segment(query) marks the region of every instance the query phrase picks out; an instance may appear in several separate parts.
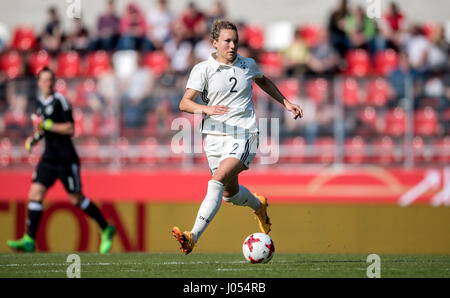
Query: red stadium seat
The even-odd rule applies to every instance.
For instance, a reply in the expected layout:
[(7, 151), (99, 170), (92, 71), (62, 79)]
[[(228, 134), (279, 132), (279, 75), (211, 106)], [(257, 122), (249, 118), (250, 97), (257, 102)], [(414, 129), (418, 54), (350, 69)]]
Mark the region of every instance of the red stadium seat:
[(96, 83), (94, 79), (88, 78), (81, 81), (76, 85), (75, 90), (75, 95), (73, 105), (79, 107), (86, 107), (87, 105), (87, 98), (90, 94), (95, 92), (96, 90)]
[[(426, 149), (426, 144), (423, 138), (418, 136), (415, 136), (412, 141), (412, 148), (415, 162), (422, 162), (427, 161), (427, 162), (431, 160), (431, 156), (430, 152)], [(405, 144), (405, 146), (409, 146), (409, 144)]]
[(263, 28), (256, 25), (246, 25), (243, 30), (244, 36), (243, 40), (253, 49), (257, 50), (261, 50), (263, 48), (264, 44), (264, 32)]
[(329, 138), (327, 137), (325, 138), (321, 138), (316, 141), (315, 146), (316, 149), (315, 152), (317, 155), (313, 160), (317, 162), (328, 164), (334, 162), (335, 158), (335, 142), (333, 138)]
[(74, 110), (73, 108), (74, 127), (75, 133), (75, 137), (77, 137), (84, 134), (84, 125), (85, 117), (83, 111), (79, 108), (75, 108)]
[(367, 106), (362, 109), (358, 111), (358, 119), (363, 123), (369, 126), (375, 130), (377, 125), (378, 118), (377, 117), (377, 112), (374, 108), (370, 106)]
[(279, 82), (278, 87), (282, 94), (289, 100), (291, 100), (299, 97), (300, 89), (300, 81), (297, 79), (293, 78), (289, 78)]
[(69, 97), (69, 92), (67, 82), (63, 79), (60, 78), (56, 80), (55, 85), (55, 91), (56, 91), (62, 94), (67, 98)]
[(0, 165), (4, 167), (9, 166), (12, 162), (12, 154), (13, 152), (12, 143), (10, 139), (6, 137), (3, 137), (0, 141)]
[(312, 99), (317, 105), (319, 105), (327, 101), (328, 97), (328, 94), (329, 84), (327, 80), (322, 78), (317, 78), (319, 79), (314, 79), (306, 81), (306, 91), (308, 98)]
[(44, 50), (41, 50), (37, 52), (34, 52), (30, 55), (29, 62), (31, 72), (35, 77), (41, 69), (46, 66), (50, 66), (51, 62), (51, 57), (48, 53), (48, 52)]
[(78, 53), (74, 51), (69, 51), (71, 52), (62, 53), (58, 55), (57, 60), (57, 66), (56, 75), (60, 77), (69, 78), (74, 78), (79, 76), (80, 75), (81, 63), (80, 57)]
[(405, 134), (406, 120), (406, 115), (405, 111), (401, 108), (397, 108), (390, 110), (389, 109), (386, 113), (385, 120), (385, 126), (384, 133), (391, 136), (401, 136)]
[(363, 138), (359, 136), (358, 136), (345, 140), (344, 145), (344, 160), (346, 163), (359, 164), (363, 163), (366, 159), (366, 146), (365, 142)]
[(155, 76), (159, 76), (167, 70), (169, 66), (169, 62), (168, 58), (164, 52), (162, 51), (155, 51), (147, 54), (144, 58), (144, 64), (150, 68)]
[(356, 50), (351, 50), (347, 52), (346, 57), (347, 66), (346, 73), (348, 75), (361, 77), (366, 76), (370, 73), (371, 69), (370, 64), (370, 59), (369, 55), (366, 50), (358, 49)]
[(22, 57), (19, 52), (15, 51), (11, 51), (6, 53), (1, 56), (0, 64), (0, 68), (8, 79), (14, 79), (21, 75), (22, 71)]
[(376, 163), (386, 165), (388, 165), (395, 161), (394, 160), (395, 145), (393, 139), (387, 136), (385, 136), (381, 138), (374, 141), (372, 145), (373, 146), (372, 155), (372, 160)]
[(360, 94), (358, 82), (356, 79), (352, 78), (345, 78), (342, 83), (341, 86), (341, 93), (344, 106), (349, 107), (353, 107), (359, 105), (360, 101)]
[(415, 135), (428, 136), (435, 135), (438, 130), (438, 122), (437, 115), (433, 108), (429, 107), (425, 107), (424, 109), (419, 110), (414, 113), (414, 131)]
[(398, 56), (396, 52), (394, 50), (390, 49), (385, 49), (387, 50), (377, 52), (374, 57), (374, 72), (376, 75), (385, 76), (387, 75), (398, 66)]
[(445, 164), (449, 164), (450, 162), (450, 136), (446, 136), (445, 138), (440, 138), (434, 141), (433, 144), (433, 160), (440, 163)]
[(128, 139), (124, 137), (120, 137), (119, 140), (118, 146), (120, 154), (120, 163), (123, 165), (128, 164), (131, 160), (130, 156), (131, 156), (130, 152), (131, 153), (129, 141)]
[(280, 158), (280, 162), (281, 161), (292, 163), (301, 163), (305, 161), (306, 159), (306, 142), (304, 138), (299, 136), (297, 137), (289, 138), (283, 141), (283, 146), (285, 150)]
[(82, 163), (92, 164), (96, 164), (100, 162), (101, 160), (101, 148), (99, 140), (95, 137), (91, 137), (79, 143), (81, 144), (78, 147), (80, 152), (80, 156)]
[(270, 77), (278, 77), (282, 74), (283, 68), (282, 58), (278, 52), (264, 52), (259, 55), (259, 64), (261, 69), (264, 74)]
[(141, 162), (148, 164), (150, 163), (153, 164), (158, 162), (158, 158), (159, 144), (157, 139), (153, 137), (148, 137), (144, 139), (139, 141), (138, 148), (138, 157), (139, 155), (138, 161)]
[(15, 28), (11, 44), (11, 48), (15, 50), (26, 51), (30, 50), (34, 48), (36, 44), (36, 36), (33, 27), (29, 26), (20, 26), (16, 28)]
[(321, 36), (322, 32), (321, 33), (322, 28), (318, 25), (314, 24), (308, 24), (306, 25), (301, 27), (300, 30), (300, 35), (308, 46), (309, 47), (315, 47), (320, 41)]
[(96, 77), (100, 75), (104, 72), (110, 69), (110, 58), (109, 54), (105, 51), (95, 51), (97, 52), (92, 52), (87, 55), (87, 65), (86, 74), (87, 76)]
[(389, 97), (389, 86), (386, 80), (382, 78), (377, 78), (377, 79), (369, 81), (367, 84), (366, 89), (366, 104), (371, 105), (373, 105), (379, 107), (383, 107), (387, 104)]

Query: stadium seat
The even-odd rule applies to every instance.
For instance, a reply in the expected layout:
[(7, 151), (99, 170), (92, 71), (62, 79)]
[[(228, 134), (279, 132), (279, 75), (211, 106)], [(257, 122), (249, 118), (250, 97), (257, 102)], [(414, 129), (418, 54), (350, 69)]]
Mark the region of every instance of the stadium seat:
[(398, 66), (398, 56), (396, 52), (392, 49), (387, 49), (385, 50), (376, 52), (374, 58), (374, 72), (376, 75), (385, 76), (387, 75)]
[(316, 141), (315, 146), (316, 149), (315, 152), (317, 155), (312, 159), (316, 162), (327, 164), (334, 162), (335, 158), (335, 142), (333, 138), (329, 137), (323, 137), (325, 138), (320, 138)]
[(283, 141), (283, 148), (285, 149), (282, 153), (280, 157), (280, 161), (290, 163), (300, 163), (305, 162), (307, 153), (306, 152), (306, 142), (304, 138), (299, 136), (295, 137), (289, 138)]
[(344, 143), (344, 162), (354, 164), (360, 164), (366, 161), (366, 145), (364, 139), (360, 136), (356, 136), (349, 139), (346, 139)]
[(383, 137), (375, 140), (372, 144), (372, 155), (371, 160), (377, 164), (388, 165), (394, 162), (395, 145), (394, 142), (391, 137), (387, 136), (383, 136)]
[(74, 51), (69, 51), (71, 52), (62, 53), (58, 55), (57, 60), (57, 66), (56, 75), (60, 77), (69, 78), (75, 78), (79, 76), (80, 74), (81, 65), (81, 61), (80, 57), (78, 53)]
[(342, 81), (341, 86), (341, 92), (342, 99), (344, 106), (348, 107), (352, 107), (356, 106), (360, 104), (360, 98), (361, 100), (358, 82), (355, 78), (346, 78)]
[(362, 124), (364, 124), (365, 128), (370, 130), (371, 133), (375, 133), (377, 131), (377, 127), (378, 117), (376, 109), (370, 106), (366, 106), (358, 111), (357, 117)]
[(86, 62), (87, 64), (86, 75), (92, 77), (96, 77), (100, 75), (104, 72), (110, 69), (110, 58), (109, 54), (105, 51), (95, 51), (95, 52), (88, 53)]
[(278, 87), (281, 92), (285, 97), (286, 99), (291, 100), (299, 97), (300, 89), (300, 81), (297, 79), (293, 78), (289, 78), (281, 81), (278, 83)]
[(369, 54), (365, 50), (359, 49), (355, 49), (357, 50), (352, 50), (348, 51), (345, 57), (347, 63), (346, 74), (348, 75), (360, 77), (369, 75), (370, 71), (371, 71)]
[(101, 133), (102, 120), (102, 116), (101, 112), (93, 112), (91, 113), (85, 114), (83, 124), (83, 134), (87, 136), (90, 136), (99, 137)]
[(85, 163), (90, 164), (96, 164), (100, 163), (101, 159), (101, 147), (98, 138), (94, 137), (90, 137), (79, 143), (81, 144), (80, 145), (76, 147), (79, 148), (80, 156), (80, 158), (83, 164)]
[(21, 75), (22, 71), (22, 57), (19, 52), (15, 51), (5, 52), (1, 57), (0, 64), (0, 68), (8, 79), (14, 79)]
[(0, 141), (0, 164), (2, 167), (6, 167), (12, 163), (13, 149), (12, 143), (10, 139), (6, 137), (3, 137)]
[(128, 139), (124, 137), (120, 137), (118, 142), (118, 146), (120, 154), (120, 161), (121, 165), (125, 165), (129, 163), (130, 163), (131, 159), (130, 156), (131, 156), (130, 152), (131, 153), (129, 141)]
[(162, 51), (155, 51), (147, 54), (144, 58), (144, 64), (150, 68), (155, 76), (159, 76), (167, 70), (169, 66), (169, 60), (165, 53)]
[(259, 64), (261, 69), (264, 74), (270, 77), (278, 77), (282, 74), (283, 70), (283, 66), (282, 59), (279, 53), (277, 52), (263, 52), (258, 56)]
[(67, 98), (70, 100), (69, 95), (69, 90), (67, 82), (64, 79), (60, 78), (56, 80), (54, 88), (56, 89), (54, 90), (62, 94)]
[(87, 98), (90, 94), (95, 92), (96, 90), (96, 83), (94, 79), (90, 78), (86, 78), (81, 81), (76, 85), (75, 90), (75, 95), (73, 105), (77, 107), (86, 107), (88, 102), (87, 103)]
[(302, 26), (299, 31), (300, 35), (308, 46), (309, 47), (315, 47), (320, 41), (321, 36), (322, 32), (321, 33), (322, 28), (319, 25), (315, 24), (309, 24)]
[[(412, 148), (415, 162), (422, 162), (426, 161), (426, 162), (430, 161), (432, 156), (431, 156), (430, 152), (427, 148), (426, 144), (423, 138), (419, 136), (415, 136), (412, 141)], [(409, 144), (405, 144), (405, 146), (409, 146)]]
[(309, 99), (311, 99), (315, 104), (319, 105), (327, 101), (328, 97), (329, 83), (326, 79), (320, 78), (316, 78), (318, 79), (312, 79), (307, 81), (306, 84), (306, 93)]
[(84, 134), (84, 123), (85, 119), (84, 112), (79, 108), (74, 108), (73, 111), (74, 125), (74, 129), (75, 131), (74, 136), (76, 137), (80, 136)]
[(436, 134), (438, 130), (438, 120), (436, 112), (430, 107), (426, 107), (426, 108), (415, 111), (414, 116), (414, 134), (422, 136), (431, 136)]
[(260, 50), (263, 48), (264, 44), (264, 31), (262, 27), (255, 25), (246, 25), (243, 30), (244, 36), (243, 40), (253, 49), (256, 50)]
[(31, 53), (29, 60), (29, 64), (31, 73), (32, 75), (36, 76), (41, 69), (46, 66), (50, 66), (51, 62), (51, 57), (48, 52), (44, 50), (42, 50), (35, 52)]
[(11, 48), (15, 50), (23, 51), (27, 51), (32, 49), (35, 47), (36, 43), (36, 36), (33, 27), (29, 26), (20, 26), (15, 28), (11, 44)]
[(143, 139), (141, 139), (138, 143), (138, 162), (141, 162), (147, 164), (154, 164), (158, 162), (158, 158), (159, 143), (157, 139), (153, 137), (147, 137)]
[(397, 137), (401, 136), (405, 134), (406, 122), (405, 124), (406, 119), (406, 115), (405, 111), (401, 108), (398, 107), (387, 111), (385, 117), (385, 124), (384, 133), (391, 136), (395, 136)]
[(436, 162), (443, 164), (449, 164), (450, 162), (450, 136), (446, 136), (445, 138), (441, 138), (437, 139), (433, 142), (433, 160)]
[(379, 107), (383, 107), (387, 104), (389, 97), (389, 87), (388, 83), (385, 79), (381, 78), (377, 78), (373, 80), (371, 80), (367, 83), (366, 90), (366, 104), (375, 106)]

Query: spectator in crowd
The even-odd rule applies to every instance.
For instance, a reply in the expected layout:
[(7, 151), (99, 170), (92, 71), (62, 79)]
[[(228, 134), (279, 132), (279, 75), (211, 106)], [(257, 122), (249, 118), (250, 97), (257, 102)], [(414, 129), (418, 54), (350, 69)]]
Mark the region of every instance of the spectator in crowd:
[(215, 50), (210, 41), (210, 35), (207, 31), (204, 35), (203, 39), (196, 43), (194, 49), (194, 64), (196, 64), (202, 61), (207, 60), (211, 53), (215, 52)]
[(204, 14), (197, 6), (194, 2), (189, 2), (187, 7), (181, 14), (180, 21), (182, 25), (186, 30), (186, 38), (194, 44), (203, 37), (203, 36), (208, 29), (207, 26), (206, 18)]
[(168, 42), (170, 38), (170, 31), (175, 18), (173, 14), (169, 9), (167, 0), (158, 0), (158, 4), (157, 8), (149, 12), (147, 16), (147, 22), (149, 29), (149, 37), (154, 44), (156, 48), (160, 49), (164, 47), (164, 44)]
[(119, 40), (118, 49), (121, 50), (131, 50), (150, 51), (154, 49), (154, 47), (150, 40), (147, 39), (147, 26), (145, 18), (141, 10), (135, 3), (131, 2), (128, 5), (125, 13), (121, 19), (120, 26), (120, 32), (121, 36)]
[(376, 28), (375, 23), (373, 19), (368, 17), (365, 12), (362, 6), (357, 6), (354, 12), (346, 15), (345, 22), (345, 28), (346, 32), (349, 37), (351, 46), (353, 48), (363, 48), (367, 50), (369, 49), (369, 43), (374, 39), (376, 32)]
[(173, 70), (179, 74), (183, 74), (188, 71), (193, 64), (193, 48), (192, 43), (184, 37), (189, 36), (185, 29), (187, 29), (179, 22), (177, 22), (172, 33), (172, 37), (169, 42), (166, 43), (164, 49), (168, 57), (171, 57), (170, 65)]
[(16, 90), (16, 85), (10, 84), (7, 89), (7, 101), (8, 105), (6, 110), (3, 115), (3, 120), (6, 132), (11, 136), (26, 137), (28, 132), (27, 126), (29, 124), (27, 112), (27, 107), (28, 101), (27, 96), (22, 92), (24, 91)]
[(62, 27), (56, 8), (52, 6), (48, 10), (48, 20), (46, 24), (42, 33), (39, 38), (42, 48), (52, 54), (57, 54), (60, 50), (60, 49), (65, 37), (63, 33)]
[(207, 28), (212, 28), (212, 26), (215, 20), (226, 19), (227, 19), (227, 13), (222, 1), (218, 0), (219, 1), (214, 2), (213, 6), (210, 9), (206, 14), (207, 24)]
[(346, 18), (350, 15), (350, 11), (348, 7), (348, 0), (341, 0), (339, 8), (333, 11), (330, 15), (328, 23), (328, 27), (330, 38), (331, 43), (342, 58), (348, 50), (350, 46), (350, 41), (347, 35), (346, 30)]
[(410, 30), (410, 35), (405, 40), (403, 45), (406, 53), (409, 59), (409, 62), (412, 68), (419, 76), (423, 76), (428, 70), (428, 55), (430, 50), (431, 44), (429, 40), (424, 36), (424, 33), (420, 25), (413, 25)]
[(283, 61), (283, 65), (287, 75), (292, 76), (304, 73), (309, 62), (310, 58), (310, 53), (307, 45), (303, 39), (300, 33), (299, 28), (295, 32), (295, 37), (292, 43), (285, 49), (281, 51), (281, 56)]
[(329, 32), (321, 30), (319, 33), (319, 38), (318, 42), (315, 46), (310, 49), (310, 59), (308, 62), (309, 72), (313, 74), (320, 75), (330, 75), (335, 73), (338, 71), (339, 63), (339, 56), (338, 54), (331, 44), (329, 38)]
[(125, 127), (130, 128), (136, 128), (140, 127), (145, 123), (146, 105), (154, 85), (154, 77), (151, 71), (143, 62), (143, 57), (141, 53), (137, 55), (137, 63), (138, 67), (129, 77), (124, 83), (122, 92), (123, 96), (121, 101), (123, 106), (122, 108)]
[(398, 58), (398, 65), (388, 76), (388, 80), (391, 86), (390, 90), (391, 96), (390, 101), (387, 103), (390, 108), (399, 106), (402, 100), (407, 96), (407, 92), (406, 88), (408, 79), (414, 79), (414, 73), (411, 68), (407, 53), (400, 52)]
[(90, 39), (89, 32), (87, 28), (83, 23), (81, 18), (73, 18), (72, 21), (72, 30), (68, 33), (67, 38), (63, 46), (63, 50), (74, 50), (79, 52), (84, 55), (88, 51), (90, 44)]
[(444, 29), (442, 25), (437, 25), (436, 30), (433, 36), (431, 36), (430, 45), (427, 62), (429, 67), (431, 71), (441, 71), (445, 69), (447, 64), (447, 54), (450, 50), (449, 43), (445, 39), (445, 34)]
[(102, 50), (111, 51), (115, 49), (119, 38), (119, 33), (120, 19), (115, 11), (115, 0), (107, 0), (106, 5), (106, 11), (102, 15), (98, 17), (97, 22), (97, 39), (93, 40), (91, 47), (94, 50)]
[(406, 22), (404, 14), (401, 11), (399, 7), (395, 2), (391, 2), (388, 10), (383, 17), (383, 18), (388, 25), (389, 30), (394, 33), (397, 33), (402, 31), (405, 30), (405, 24)]

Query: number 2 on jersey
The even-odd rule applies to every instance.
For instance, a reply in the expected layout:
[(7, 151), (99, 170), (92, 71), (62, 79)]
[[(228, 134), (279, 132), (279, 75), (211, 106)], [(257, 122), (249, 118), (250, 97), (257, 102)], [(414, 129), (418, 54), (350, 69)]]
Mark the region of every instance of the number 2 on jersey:
[(230, 93), (233, 93), (238, 91), (234, 89), (237, 83), (237, 79), (235, 77), (231, 77), (229, 80), (229, 82), (234, 81), (233, 85), (230, 91)]

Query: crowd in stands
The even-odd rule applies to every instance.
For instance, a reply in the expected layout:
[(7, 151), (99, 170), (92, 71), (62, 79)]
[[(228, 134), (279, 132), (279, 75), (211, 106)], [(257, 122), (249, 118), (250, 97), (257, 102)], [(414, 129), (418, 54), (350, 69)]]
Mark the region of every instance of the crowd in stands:
[[(9, 43), (0, 40), (0, 136), (21, 140), (30, 133), (28, 116), (33, 109), (37, 94), (34, 77), (41, 67), (48, 65), (55, 69), (58, 78), (56, 89), (66, 95), (72, 103), (79, 136), (94, 136), (100, 139), (115, 136), (138, 137), (155, 136), (161, 139), (170, 135), (170, 122), (179, 115), (178, 104), (184, 91), (187, 77), (192, 66), (208, 57), (213, 50), (209, 38), (209, 30), (215, 19), (230, 19), (239, 25), (239, 55), (255, 58), (263, 73), (276, 81), (287, 98), (300, 104), (305, 111), (305, 118), (301, 121), (292, 121), (275, 102), (264, 100), (265, 94), (255, 87), (254, 98), (258, 117), (280, 117), (281, 137), (289, 142), (300, 137), (307, 144), (315, 144), (337, 133), (336, 118), (342, 120), (342, 133), (346, 140), (403, 136), (408, 128), (405, 119), (411, 113), (414, 123), (414, 135), (422, 136), (424, 145), (444, 138), (448, 144), (450, 129), (450, 28), (434, 22), (413, 23), (395, 2), (391, 2), (380, 18), (369, 18), (364, 7), (351, 5), (344, 0), (330, 13), (327, 24), (292, 24), (293, 31), (279, 32), (292, 40), (283, 48), (269, 49), (263, 25), (233, 19), (221, 1), (214, 2), (211, 7), (203, 9), (191, 2), (178, 14), (173, 13), (167, 0), (158, 0), (153, 10), (145, 11), (134, 2), (129, 2), (124, 11), (117, 11), (115, 0), (106, 0), (104, 11), (98, 17), (95, 28), (87, 28), (82, 17), (72, 19), (69, 30), (63, 30), (60, 14), (55, 7), (48, 8), (48, 16), (41, 30), (20, 25), (12, 29)], [(335, 111), (338, 101), (343, 107), (341, 116)]]

